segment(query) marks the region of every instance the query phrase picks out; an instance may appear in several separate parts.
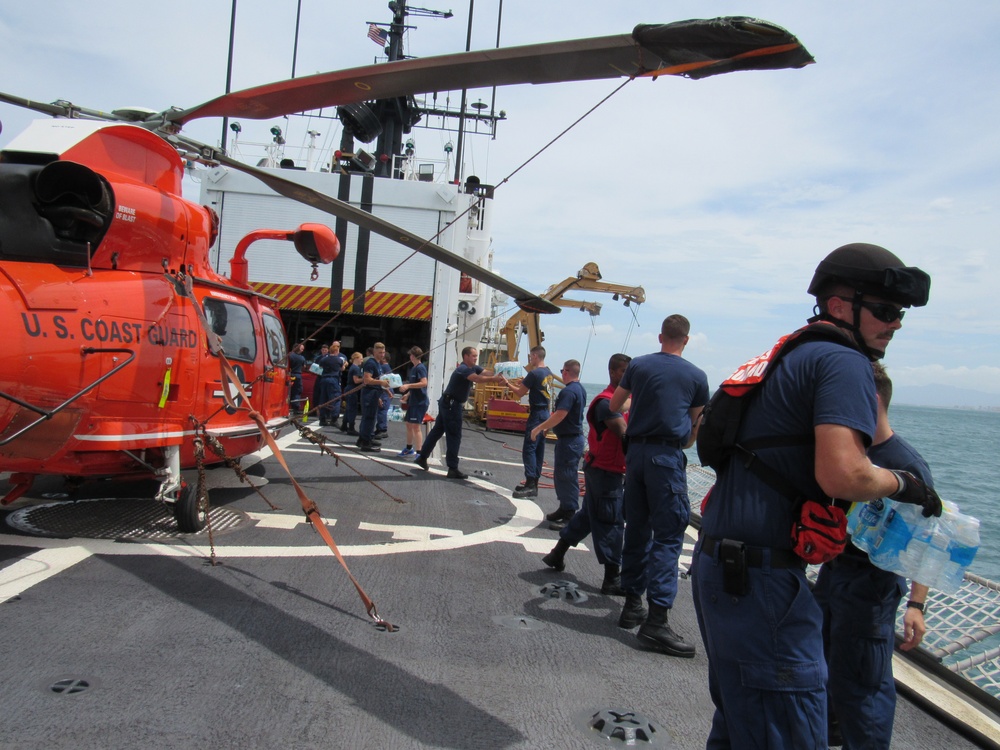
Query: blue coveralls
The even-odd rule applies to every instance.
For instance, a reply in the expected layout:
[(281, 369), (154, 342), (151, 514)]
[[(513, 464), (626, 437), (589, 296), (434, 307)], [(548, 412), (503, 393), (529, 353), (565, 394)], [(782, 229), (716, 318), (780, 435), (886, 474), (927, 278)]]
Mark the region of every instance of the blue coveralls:
[(624, 529), (624, 519), (622, 509), (623, 475), (584, 464), (585, 492), (581, 508), (560, 532), (560, 539), (574, 547), (592, 533), (595, 556), (601, 565), (612, 564), (621, 567)]
[(557, 437), (554, 453), (554, 485), (559, 504), (559, 510), (575, 514), (580, 506), (579, 466), (586, 444), (586, 439), (582, 431), (583, 414), (586, 403), (586, 393), (582, 385), (577, 381), (572, 381), (560, 392), (555, 407), (555, 411), (566, 410), (568, 415), (552, 429)]
[(453, 372), (448, 385), (438, 402), (439, 412), (432, 428), (423, 443), (418, 457), (426, 460), (442, 436), (446, 436), (446, 464), (449, 469), (458, 469), (460, 444), (461, 444), (464, 405), (467, 400), (472, 384), (468, 379), (469, 375), (482, 373), (485, 369), (478, 365), (468, 366), (463, 362)]
[(581, 509), (560, 532), (560, 539), (573, 547), (592, 533), (595, 555), (601, 565), (612, 564), (620, 568), (624, 531), (623, 501), (624, 459), (621, 448), (621, 438), (605, 426), (607, 421), (614, 418), (622, 418), (623, 414), (610, 412), (609, 403), (614, 389), (610, 383), (592, 402), (587, 412), (589, 451), (584, 461), (585, 491)]
[(686, 480), (686, 458), (678, 443), (671, 445), (635, 442), (630, 437), (626, 463), (624, 494), (624, 513), (627, 520), (623, 545), (621, 586), (629, 595), (641, 595), (644, 591), (650, 604), (671, 608), (677, 593), (678, 562), (690, 514)]
[[(429, 405), (426, 388), (412, 388), (406, 391), (407, 397), (407, 404), (405, 422), (416, 424), (422, 424)], [(419, 382), (427, 377), (426, 365), (419, 363), (409, 371), (407, 382), (412, 383)]]
[(529, 414), (526, 423), (522, 449), (522, 459), (526, 478), (536, 480), (540, 477), (544, 462), (545, 436), (541, 434), (533, 441), (530, 436), (533, 429), (550, 417), (550, 388), (552, 377), (548, 367), (538, 367), (527, 374), (522, 381), (522, 385), (528, 387)]
[(320, 408), (319, 412), (321, 424), (335, 424), (340, 411), (341, 375), (345, 361), (343, 356), (338, 354), (329, 354), (316, 360), (323, 369), (322, 374), (318, 377), (314, 395), (317, 404)]
[(359, 429), (359, 442), (363, 444), (372, 442), (375, 431), (380, 399), (383, 390), (380, 379), (381, 371), (380, 364), (373, 358), (369, 358), (362, 363), (362, 375), (367, 372), (376, 383), (361, 387), (361, 419)]
[(620, 385), (631, 393), (632, 402), (627, 433), (628, 444), (624, 493), (625, 534), (622, 558), (621, 585), (628, 595), (641, 596), (645, 591), (649, 604), (671, 608), (677, 593), (678, 562), (690, 514), (686, 476), (686, 458), (681, 447), (691, 433), (690, 409), (704, 406), (708, 398), (707, 376), (701, 370), (679, 356), (661, 352), (634, 358), (629, 362)]
[[(844, 553), (822, 566), (813, 592), (824, 616), (824, 645), (829, 672), (828, 703), (839, 722), (844, 748), (848, 750), (888, 750), (891, 742), (896, 695), (891, 663), (895, 640), (896, 613), (906, 589), (903, 577), (874, 566), (863, 551), (849, 544)], [(910, 471), (931, 487), (933, 482), (929, 467), (916, 450), (895, 433), (887, 440), (868, 449), (869, 458), (878, 466)]]
[[(721, 471), (703, 512), (702, 534), (694, 556), (692, 593), (709, 664), (709, 688), (716, 710), (706, 748), (767, 748), (771, 750), (825, 750), (827, 737), (826, 663), (823, 657), (822, 613), (808, 586), (803, 565), (790, 550), (793, 502), (758, 478), (742, 462), (733, 460)], [(747, 405), (737, 438), (812, 435), (816, 424), (833, 424), (851, 427), (869, 441), (875, 430), (876, 400), (871, 364), (861, 352), (832, 342), (809, 342), (788, 353)], [(814, 446), (803, 441), (793, 445), (758, 449), (759, 459), (807, 497), (823, 497), (814, 475)], [(746, 545), (747, 594), (727, 593), (725, 567), (720, 557), (723, 540)]]

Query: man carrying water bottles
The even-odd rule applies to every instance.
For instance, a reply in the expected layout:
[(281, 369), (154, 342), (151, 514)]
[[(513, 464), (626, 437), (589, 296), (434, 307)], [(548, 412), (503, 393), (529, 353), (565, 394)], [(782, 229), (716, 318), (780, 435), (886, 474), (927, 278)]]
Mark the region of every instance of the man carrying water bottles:
[[(896, 694), (891, 665), (894, 642), (896, 613), (905, 589), (905, 579), (896, 573), (876, 567), (865, 552), (849, 543), (842, 554), (822, 566), (813, 592), (823, 612), (826, 659), (829, 671), (828, 694), (830, 745), (842, 744), (847, 750), (886, 750), (890, 747), (896, 701)], [(878, 404), (876, 431), (867, 457), (876, 465), (909, 471), (929, 486), (934, 486), (930, 469), (918, 452), (891, 428), (887, 411), (892, 395), (892, 382), (881, 363), (875, 362), (873, 366)], [(914, 581), (904, 617), (904, 642), (900, 649), (909, 650), (919, 645), (926, 630), (922, 612), (929, 588)]]
[(822, 612), (806, 582), (804, 561), (793, 550), (790, 530), (798, 525), (797, 503), (788, 498), (787, 486), (797, 495), (826, 508), (830, 498), (866, 502), (883, 497), (922, 505), (925, 515), (940, 515), (942, 505), (936, 493), (911, 473), (878, 468), (865, 454), (876, 432), (876, 395), (870, 360), (879, 359), (901, 324), (904, 308), (928, 303), (930, 277), (917, 267), (908, 267), (888, 249), (857, 242), (834, 250), (819, 264), (807, 291), (816, 299), (814, 322), (825, 322), (850, 335), (810, 338), (786, 353), (744, 405), (736, 435), (737, 444), (754, 449), (732, 454), (717, 468), (718, 479), (703, 510), (703, 522), (692, 569), (694, 602), (709, 663), (709, 690), (716, 708), (707, 747), (812, 750), (827, 747), (827, 669), (823, 651)]

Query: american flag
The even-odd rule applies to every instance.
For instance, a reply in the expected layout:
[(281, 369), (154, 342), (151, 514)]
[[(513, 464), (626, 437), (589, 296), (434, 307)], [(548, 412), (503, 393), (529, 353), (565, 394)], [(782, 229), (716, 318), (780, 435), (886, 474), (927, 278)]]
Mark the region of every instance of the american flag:
[(368, 32), (368, 38), (369, 38), (376, 43), (382, 46), (386, 45), (388, 41), (388, 32), (374, 24), (370, 24)]

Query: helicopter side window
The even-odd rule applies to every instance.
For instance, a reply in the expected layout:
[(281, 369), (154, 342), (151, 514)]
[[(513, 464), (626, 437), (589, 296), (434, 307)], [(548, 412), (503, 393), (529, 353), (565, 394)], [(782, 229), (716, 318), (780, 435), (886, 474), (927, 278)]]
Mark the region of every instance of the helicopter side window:
[(265, 314), (263, 317), (263, 324), (267, 348), (271, 363), (277, 366), (283, 367), (287, 366), (287, 351), (283, 326), (279, 320), (274, 316)]
[(209, 326), (220, 338), (223, 350), (228, 358), (237, 360), (252, 361), (256, 358), (257, 344), (252, 315), (248, 309), (240, 305), (208, 297), (202, 302)]

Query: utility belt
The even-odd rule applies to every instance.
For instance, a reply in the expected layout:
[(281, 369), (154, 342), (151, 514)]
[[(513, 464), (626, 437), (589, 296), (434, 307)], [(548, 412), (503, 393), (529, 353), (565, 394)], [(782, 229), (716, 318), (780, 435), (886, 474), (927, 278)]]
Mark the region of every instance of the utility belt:
[(454, 404), (459, 402), (457, 399), (451, 396), (444, 392), (440, 398), (441, 403), (446, 406), (450, 406)]
[(662, 445), (680, 449), (683, 448), (683, 442), (676, 438), (661, 436), (628, 436), (628, 440), (629, 444), (647, 444)]
[(763, 568), (766, 562), (771, 568), (803, 570), (807, 566), (800, 557), (790, 550), (749, 546), (737, 540), (725, 539), (720, 540), (702, 535), (700, 542), (702, 552), (718, 560), (723, 565), (723, 589), (728, 595), (741, 596), (746, 595), (750, 589), (748, 572), (750, 568)]
[(748, 546), (742, 542), (726, 539), (719, 540), (708, 536), (701, 536), (701, 551), (715, 558), (717, 549), (721, 558), (723, 549), (735, 545), (742, 548), (747, 567), (759, 568), (764, 567), (765, 558), (769, 556), (770, 560), (769, 565), (773, 568), (794, 568), (805, 569), (806, 563), (790, 549), (783, 549), (756, 547)]

